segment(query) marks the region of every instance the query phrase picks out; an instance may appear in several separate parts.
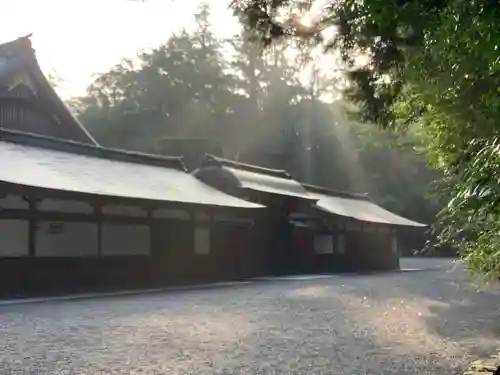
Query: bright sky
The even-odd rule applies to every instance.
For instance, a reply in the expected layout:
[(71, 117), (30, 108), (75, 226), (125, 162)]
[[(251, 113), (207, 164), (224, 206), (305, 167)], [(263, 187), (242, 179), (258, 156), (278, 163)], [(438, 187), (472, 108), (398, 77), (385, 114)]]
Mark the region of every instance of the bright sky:
[[(125, 57), (132, 57), (141, 50), (157, 46), (168, 39), (171, 33), (183, 27), (190, 28), (193, 24), (193, 17), (200, 0), (149, 0), (144, 2), (127, 0), (0, 0), (0, 7), (3, 15), (0, 24), (0, 42), (5, 42), (33, 32), (32, 40), (42, 69), (47, 73), (55, 73), (65, 81), (58, 88), (59, 93), (64, 97), (82, 94), (92, 79), (92, 74), (105, 71)], [(238, 24), (227, 8), (231, 0), (211, 0), (214, 31), (221, 36), (231, 36), (239, 31)]]

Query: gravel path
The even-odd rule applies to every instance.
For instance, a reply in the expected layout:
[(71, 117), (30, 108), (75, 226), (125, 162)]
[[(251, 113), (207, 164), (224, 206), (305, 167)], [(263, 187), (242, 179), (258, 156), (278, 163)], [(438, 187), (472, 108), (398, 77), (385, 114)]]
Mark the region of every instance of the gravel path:
[[(462, 268), (456, 268), (442, 260), (426, 260), (419, 265), (425, 271), (359, 276), (355, 275), (280, 281), (260, 281), (236, 287), (91, 299), (6, 306), (0, 306), (0, 374), (72, 374), (156, 374), (338, 374), (342, 375), (371, 374), (397, 375), (460, 374), (475, 356), (489, 354), (497, 348), (500, 335), (500, 321), (497, 308), (500, 302), (500, 294), (492, 288), (479, 292), (469, 284)], [(437, 264), (443, 270), (432, 270)]]

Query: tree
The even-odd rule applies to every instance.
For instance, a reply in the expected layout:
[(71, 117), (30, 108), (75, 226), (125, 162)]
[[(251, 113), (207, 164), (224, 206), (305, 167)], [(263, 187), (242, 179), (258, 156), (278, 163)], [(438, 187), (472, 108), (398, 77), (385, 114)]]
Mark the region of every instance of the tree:
[(149, 52), (140, 54), (137, 62), (125, 61), (109, 71), (98, 76), (88, 90), (88, 96), (74, 100), (73, 107), (79, 111), (82, 120), (102, 144), (149, 151), (155, 150), (157, 141), (167, 137), (217, 137), (220, 120), (227, 113), (231, 94), (229, 90), (232, 83), (229, 77), (225, 73), (218, 42), (209, 27), (209, 7), (203, 4), (195, 16), (197, 30), (190, 34), (185, 31), (173, 36), (163, 45)]
[[(340, 49), (349, 85), (343, 94), (356, 105), (359, 119), (402, 130), (418, 126), (424, 138), (429, 161), (443, 172), (445, 177), (439, 189), (443, 197), (449, 197), (449, 204), (439, 216), (437, 231), (443, 241), (450, 241), (460, 247), (473, 269), (498, 276), (500, 254), (496, 251), (498, 241), (496, 224), (500, 218), (496, 208), (498, 193), (496, 152), (499, 129), (499, 105), (496, 99), (499, 82), (498, 46), (500, 39), (500, 10), (496, 2), (484, 0), (463, 1), (459, 0), (375, 0), (365, 1), (343, 0), (329, 4), (319, 25), (334, 25), (338, 34), (327, 47)], [(287, 5), (289, 1), (235, 1), (232, 6), (246, 25), (260, 35), (264, 44), (293, 34), (295, 27), (280, 24), (275, 17), (277, 10)], [(361, 56), (366, 63), (360, 64)]]

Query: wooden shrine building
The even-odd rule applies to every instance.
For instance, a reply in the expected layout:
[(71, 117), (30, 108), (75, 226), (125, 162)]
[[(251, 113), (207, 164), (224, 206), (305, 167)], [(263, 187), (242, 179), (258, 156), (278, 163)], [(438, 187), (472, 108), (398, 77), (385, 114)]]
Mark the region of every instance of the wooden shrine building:
[(303, 184), (309, 195), (317, 200), (315, 204), (305, 207), (291, 215), (295, 227), (294, 234), (294, 241), (296, 248), (296, 252), (300, 257), (298, 263), (302, 265), (302, 272), (308, 272), (369, 271), (399, 269), (398, 233), (405, 228), (418, 227), (425, 227), (425, 225), (402, 217), (386, 210), (372, 202), (368, 195), (355, 194), (335, 191), (330, 189)]
[(286, 171), (274, 170), (235, 162), (207, 155), (203, 165), (193, 174), (202, 181), (226, 193), (246, 200), (264, 205), (268, 208), (267, 216), (259, 221), (260, 228), (255, 228), (255, 232), (249, 237), (256, 237), (268, 234), (258, 245), (254, 244), (254, 252), (260, 252), (257, 263), (260, 267), (260, 271), (269, 274), (311, 273), (383, 270), (399, 268), (399, 253), (397, 249), (397, 231), (404, 227), (421, 227), (425, 225), (401, 217), (386, 210), (372, 202), (368, 196), (337, 192), (324, 188), (303, 184), (293, 179)]
[(2, 130), (0, 134), (0, 294), (52, 291), (56, 292), (111, 288), (142, 287), (236, 279), (243, 276), (234, 273), (233, 246), (227, 239), (238, 238), (240, 230), (246, 231), (254, 216), (258, 216), (262, 206), (233, 197), (204, 184), (186, 171), (180, 159), (160, 157), (108, 149), (24, 133)]
[(237, 262), (232, 256), (231, 239), (240, 237), (264, 208), (260, 205), (230, 196), (203, 183), (187, 172), (180, 158), (155, 156), (100, 147), (59, 98), (41, 71), (28, 36), (0, 46), (0, 295), (30, 293), (70, 292), (110, 288), (143, 287), (170, 284), (184, 284), (247, 277), (251, 274), (238, 273)]
[(30, 35), (29, 35), (5, 44), (0, 45), (0, 128), (20, 131), (88, 144), (98, 144), (85, 128), (81, 125), (54, 90), (41, 70), (34, 51), (31, 46)]
[(131, 288), (251, 278), (256, 276), (395, 268), (399, 265), (394, 232), (400, 226), (422, 226), (393, 214), (376, 205), (367, 198), (301, 184), (284, 171), (244, 164), (208, 155), (192, 174), (188, 173), (181, 158), (145, 154), (101, 147), (71, 113), (42, 74), (28, 36), (0, 46), (0, 295), (74, 292), (101, 289)]
[(266, 215), (255, 222), (245, 242), (251, 243), (253, 255), (253, 272), (254, 276), (275, 275), (282, 275), (295, 272), (296, 267), (289, 253), (293, 247), (293, 227), (289, 222), (289, 215), (301, 206), (309, 206), (316, 201), (299, 182), (295, 181), (286, 171), (265, 168), (232, 161), (211, 155), (207, 155), (200, 168), (193, 172), (195, 176), (205, 183), (230, 195), (266, 206)]

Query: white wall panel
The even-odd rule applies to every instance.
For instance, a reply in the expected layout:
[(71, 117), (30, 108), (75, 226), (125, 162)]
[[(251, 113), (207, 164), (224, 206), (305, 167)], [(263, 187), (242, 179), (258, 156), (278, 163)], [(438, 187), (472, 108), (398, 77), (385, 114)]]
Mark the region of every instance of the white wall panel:
[(89, 203), (85, 202), (69, 200), (49, 199), (44, 199), (37, 205), (37, 209), (41, 211), (56, 212), (70, 213), (93, 214), (94, 212), (93, 207)]
[(18, 257), (27, 256), (29, 253), (29, 223), (27, 220), (7, 219), (0, 219), (0, 257)]
[(194, 253), (200, 255), (206, 255), (210, 254), (210, 228), (206, 227), (195, 227), (194, 234)]
[(0, 209), (29, 209), (29, 203), (21, 197), (22, 196), (9, 194), (4, 197), (0, 199)]
[(328, 234), (319, 234), (314, 236), (314, 246), (316, 254), (333, 254), (333, 236)]
[(107, 256), (147, 255), (150, 254), (150, 228), (146, 225), (138, 225), (114, 223), (102, 223), (102, 255)]
[(84, 222), (41, 221), (37, 223), (35, 252), (36, 256), (45, 257), (73, 257), (98, 256), (98, 226), (96, 223)]

